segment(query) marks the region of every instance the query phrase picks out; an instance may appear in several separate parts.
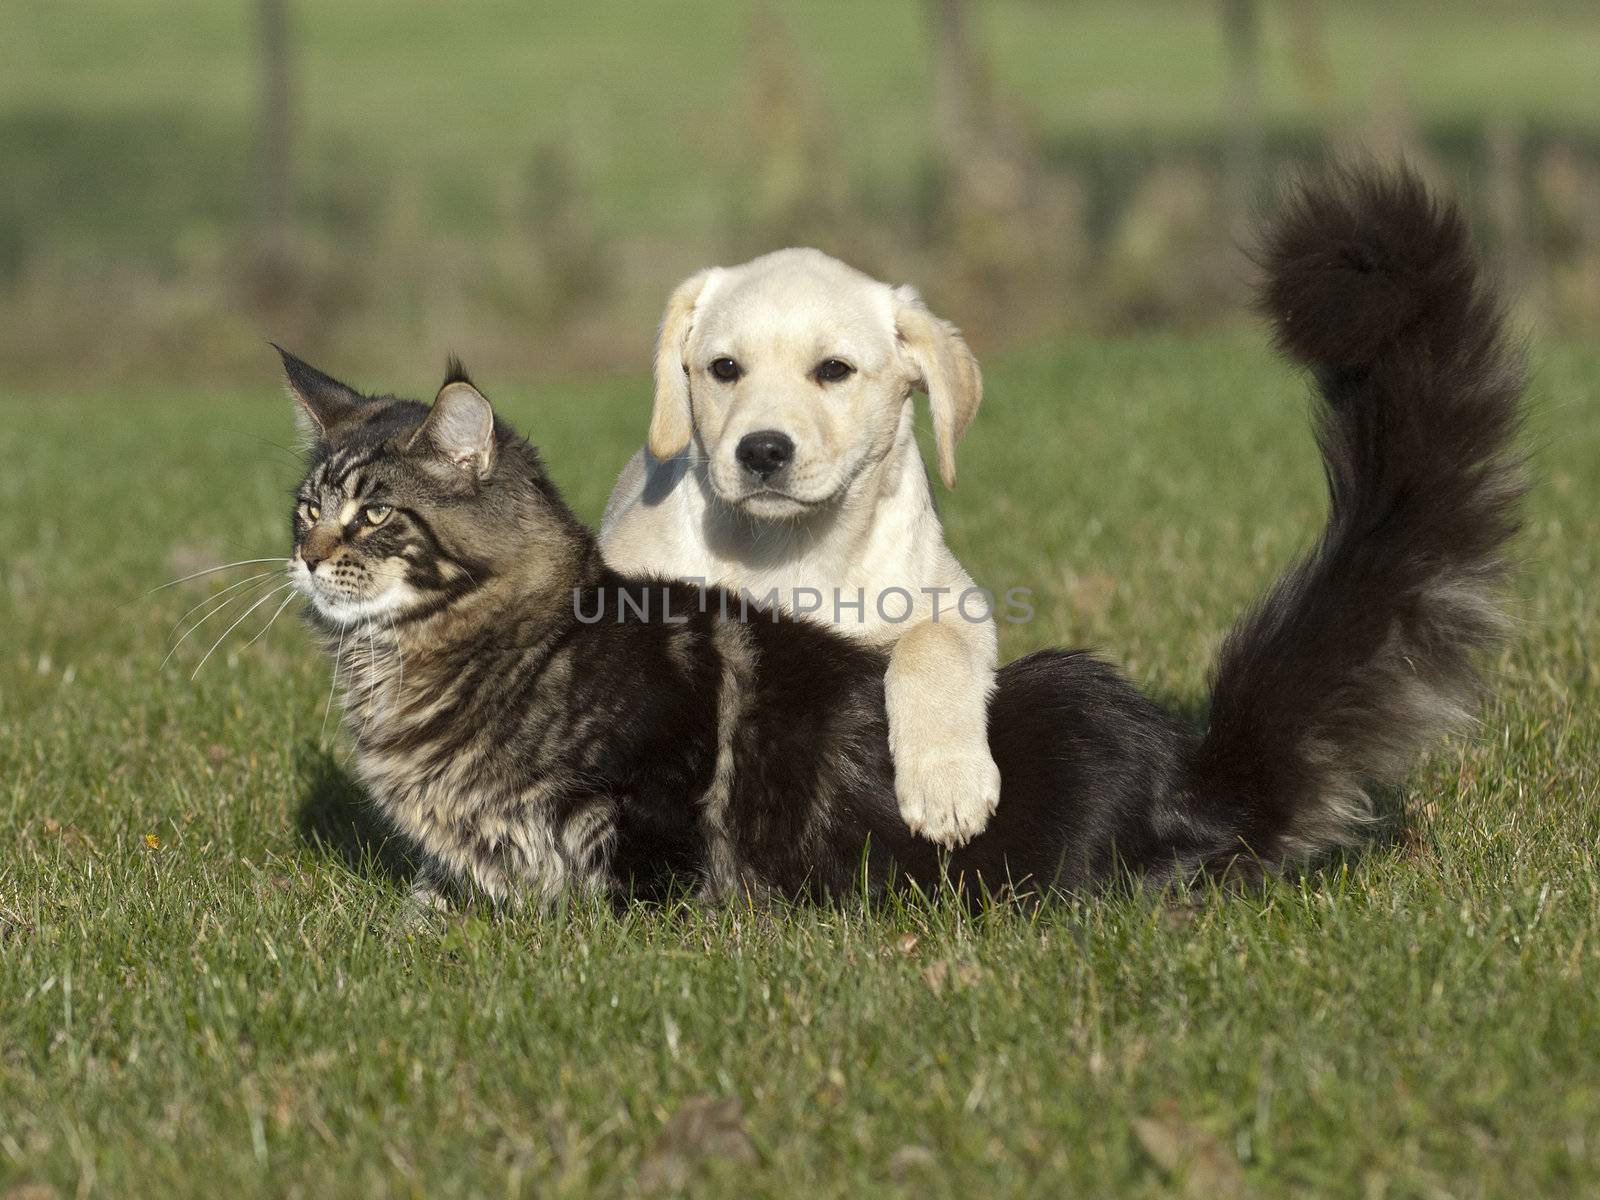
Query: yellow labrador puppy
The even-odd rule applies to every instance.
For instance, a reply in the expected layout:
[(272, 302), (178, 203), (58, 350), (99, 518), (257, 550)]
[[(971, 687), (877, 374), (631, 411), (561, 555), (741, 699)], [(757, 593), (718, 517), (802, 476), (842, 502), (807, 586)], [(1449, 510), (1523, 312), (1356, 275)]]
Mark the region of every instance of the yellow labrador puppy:
[(960, 845), (984, 827), (999, 797), (999, 774), (987, 748), (986, 710), (997, 654), (992, 598), (981, 592), (946, 546), (913, 430), (913, 391), (928, 393), (942, 478), (954, 486), (956, 446), (980, 406), (982, 387), (978, 364), (955, 328), (929, 312), (913, 289), (885, 285), (816, 250), (789, 248), (732, 268), (707, 269), (681, 283), (668, 302), (656, 352), (654, 406), (647, 445), (626, 466), (607, 505), (601, 548), (617, 570), (699, 579), (835, 624), (841, 631), (891, 650), (886, 695), (900, 811), (911, 829), (947, 846)]

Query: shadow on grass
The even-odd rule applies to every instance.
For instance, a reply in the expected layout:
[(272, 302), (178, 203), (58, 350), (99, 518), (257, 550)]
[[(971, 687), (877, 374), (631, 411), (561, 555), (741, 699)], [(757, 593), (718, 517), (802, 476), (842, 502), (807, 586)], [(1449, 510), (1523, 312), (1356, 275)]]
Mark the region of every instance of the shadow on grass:
[[(1353, 871), (1373, 854), (1386, 852), (1406, 842), (1413, 831), (1413, 822), (1405, 806), (1402, 788), (1370, 789), (1373, 820), (1362, 831), (1360, 843), (1354, 847), (1321, 856), (1284, 872), (1285, 878), (1304, 878), (1317, 887), (1346, 867)], [(1153, 690), (1145, 694), (1160, 708), (1173, 716), (1185, 727), (1198, 733), (1206, 728), (1209, 719), (1210, 707), (1208, 697)]]
[(301, 801), (296, 814), (296, 830), (307, 845), (343, 861), (352, 872), (362, 877), (404, 888), (415, 873), (416, 864), (403, 837), (387, 825), (374, 808), (359, 782), (328, 750), (308, 741), (302, 743), (296, 756), (296, 772)]
[[(383, 820), (352, 773), (328, 750), (307, 740), (300, 745), (295, 764), (301, 801), (296, 814), (297, 833), (308, 846), (342, 861), (357, 876), (405, 889), (417, 871), (417, 860), (405, 838)], [(1399, 789), (1384, 789), (1373, 793), (1374, 818), (1360, 845), (1285, 871), (1284, 878), (1304, 878), (1317, 888), (1346, 868), (1356, 872), (1372, 854), (1385, 852), (1403, 843), (1413, 828)], [(669, 913), (694, 903), (692, 889), (669, 885), (630, 897), (632, 903)], [(1194, 729), (1203, 728), (1208, 712), (1204, 699), (1154, 694), (1154, 701)], [(1229, 871), (1211, 881), (1225, 889), (1258, 887), (1262, 881), (1246, 872), (1237, 878)], [(1127, 890), (1136, 893), (1144, 890), (1139, 880), (1127, 880)]]

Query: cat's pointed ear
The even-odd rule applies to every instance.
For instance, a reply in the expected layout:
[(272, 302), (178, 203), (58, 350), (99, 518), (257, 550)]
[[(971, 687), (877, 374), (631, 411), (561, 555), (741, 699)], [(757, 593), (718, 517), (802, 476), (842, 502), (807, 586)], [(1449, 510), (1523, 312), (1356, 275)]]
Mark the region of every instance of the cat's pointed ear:
[(486, 476), (493, 467), (496, 445), (494, 413), (488, 401), (467, 378), (453, 359), (451, 369), (426, 419), (412, 440), (411, 446), (428, 445), (445, 461), (480, 478)]
[(311, 441), (334, 441), (341, 432), (360, 419), (370, 405), (369, 401), (351, 388), (318, 370), (274, 343), (282, 359), (288, 389), (296, 402), (296, 420), (304, 436)]

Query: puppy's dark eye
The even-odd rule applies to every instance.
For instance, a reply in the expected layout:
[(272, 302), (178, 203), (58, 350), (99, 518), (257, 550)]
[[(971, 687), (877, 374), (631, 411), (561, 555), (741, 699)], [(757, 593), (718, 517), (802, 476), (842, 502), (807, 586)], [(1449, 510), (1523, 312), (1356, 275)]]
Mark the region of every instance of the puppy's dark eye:
[(736, 381), (742, 373), (741, 369), (736, 361), (728, 357), (719, 357), (710, 363), (710, 370), (713, 376), (720, 381), (729, 382)]
[(834, 358), (830, 358), (820, 363), (815, 370), (815, 377), (819, 383), (827, 383), (836, 382), (844, 379), (854, 372), (855, 368), (844, 361)]

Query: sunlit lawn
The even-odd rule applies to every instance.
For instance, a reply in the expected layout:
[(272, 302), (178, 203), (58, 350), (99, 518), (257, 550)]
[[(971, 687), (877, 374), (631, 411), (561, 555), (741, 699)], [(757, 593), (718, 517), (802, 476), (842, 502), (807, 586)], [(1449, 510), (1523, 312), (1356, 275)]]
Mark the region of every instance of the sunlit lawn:
[[(1095, 1195), (1582, 1196), (1600, 1189), (1600, 816), (1596, 792), (1600, 675), (1592, 651), (1600, 589), (1600, 355), (1540, 354), (1518, 642), (1497, 664), (1481, 727), (1421, 765), (1381, 846), (1260, 896), (1109, 900), (972, 922), (944, 910), (772, 915), (584, 911), (406, 929), (401, 890), (382, 862), (361, 859), (362, 806), (326, 704), (329, 671), (290, 615), (248, 649), (262, 608), (189, 677), (224, 622), (208, 623), (161, 668), (173, 624), (207, 589), (146, 590), (205, 563), (284, 551), (291, 419), (265, 353), (253, 394), (10, 394), (0, 401), (0, 873), (0, 1197), (33, 1182), (69, 1195), (612, 1194), (678, 1186), (738, 1195)], [(1034, 588), (1038, 620), (1005, 631), (1007, 656), (1050, 642), (1099, 645), (1166, 700), (1193, 705), (1219, 637), (1238, 608), (1317, 528), (1321, 486), (1297, 383), (1249, 342), (1141, 341), (1014, 356), (991, 365), (987, 403), (964, 450), (959, 491), (943, 498), (953, 547), (982, 582)], [(491, 395), (538, 441), (578, 507), (592, 519), (645, 422), (643, 381), (540, 387), (484, 380)], [(432, 377), (358, 381), (425, 394)]]

